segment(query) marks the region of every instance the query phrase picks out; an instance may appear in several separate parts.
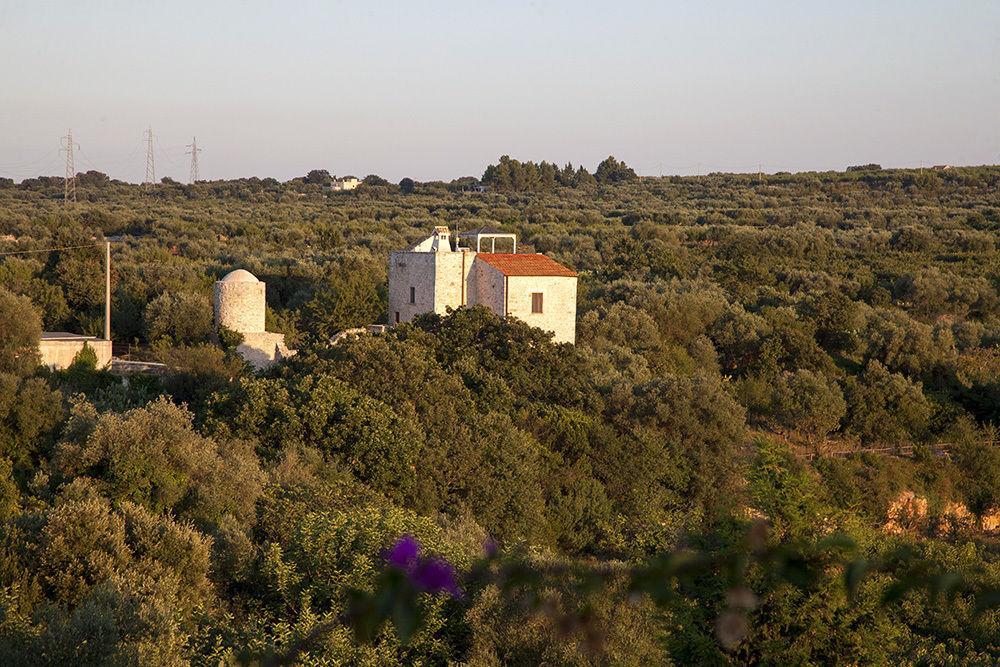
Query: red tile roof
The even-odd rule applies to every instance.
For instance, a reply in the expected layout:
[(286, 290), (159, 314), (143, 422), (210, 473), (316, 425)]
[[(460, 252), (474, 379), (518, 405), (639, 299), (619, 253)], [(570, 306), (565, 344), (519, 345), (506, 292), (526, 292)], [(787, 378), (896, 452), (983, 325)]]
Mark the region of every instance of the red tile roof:
[(476, 258), (483, 261), (497, 269), (506, 276), (551, 276), (574, 277), (578, 276), (575, 272), (543, 254), (477, 253)]

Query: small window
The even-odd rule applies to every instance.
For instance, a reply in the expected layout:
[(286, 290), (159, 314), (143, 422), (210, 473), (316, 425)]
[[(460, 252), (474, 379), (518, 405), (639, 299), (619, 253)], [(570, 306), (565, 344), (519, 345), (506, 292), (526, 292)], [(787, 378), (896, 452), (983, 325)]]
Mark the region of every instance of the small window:
[(415, 287), (411, 286), (410, 289), (410, 301), (409, 299), (410, 304), (415, 304)]
[(543, 313), (543, 293), (532, 293), (532, 308), (531, 312), (534, 314), (539, 314)]
[(395, 314), (395, 323), (397, 323), (397, 325), (400, 321), (400, 315), (399, 311), (396, 311)]

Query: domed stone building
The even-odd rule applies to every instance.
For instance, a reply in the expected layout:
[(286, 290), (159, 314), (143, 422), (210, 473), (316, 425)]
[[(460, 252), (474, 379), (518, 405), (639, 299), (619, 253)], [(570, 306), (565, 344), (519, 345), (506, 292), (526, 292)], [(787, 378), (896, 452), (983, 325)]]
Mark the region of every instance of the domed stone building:
[(217, 332), (220, 326), (243, 335), (243, 341), (237, 348), (237, 352), (256, 369), (263, 369), (295, 353), (284, 344), (284, 334), (267, 332), (265, 328), (266, 284), (244, 269), (236, 269), (215, 283), (214, 298), (215, 325)]

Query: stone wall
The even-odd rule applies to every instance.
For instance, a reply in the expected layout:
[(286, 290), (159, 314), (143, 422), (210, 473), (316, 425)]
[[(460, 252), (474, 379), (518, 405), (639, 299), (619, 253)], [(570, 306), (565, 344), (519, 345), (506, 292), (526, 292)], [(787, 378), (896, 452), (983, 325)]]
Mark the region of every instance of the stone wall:
[(284, 341), (284, 334), (264, 332), (244, 333), (244, 340), (237, 348), (237, 352), (252, 366), (258, 370), (265, 368), (281, 360), (294, 355), (294, 351), (288, 349)]
[(217, 281), (215, 285), (215, 320), (217, 325), (244, 334), (265, 332), (265, 284), (261, 282), (233, 282)]
[(502, 272), (498, 269), (482, 261), (475, 262), (476, 266), (474, 285), (476, 297), (473, 303), (485, 306), (500, 316), (505, 314), (504, 308), (505, 294), (504, 296), (505, 278)]
[(434, 312), (441, 314), (446, 313), (448, 308), (454, 309), (470, 303), (470, 284), (473, 271), (475, 252), (437, 252), (435, 259), (435, 275)]
[[(436, 260), (438, 253), (428, 252), (399, 252), (391, 254), (389, 266), (388, 322), (392, 324), (396, 322), (396, 313), (399, 313), (398, 322), (408, 322), (416, 315), (428, 312), (436, 312), (435, 293), (434, 288), (436, 273)], [(410, 303), (410, 287), (415, 289), (415, 303)]]
[[(512, 276), (507, 278), (506, 308), (508, 316), (516, 317), (529, 324), (554, 334), (553, 338), (554, 342), (564, 342), (575, 343), (577, 281), (576, 277), (554, 276)], [(532, 293), (542, 293), (542, 313), (532, 313)]]
[(60, 370), (69, 367), (78, 353), (83, 349), (85, 344), (95, 351), (97, 358), (97, 369), (105, 368), (110, 364), (112, 356), (112, 342), (108, 340), (84, 337), (62, 339), (42, 339), (39, 344), (39, 351), (42, 364), (53, 370)]

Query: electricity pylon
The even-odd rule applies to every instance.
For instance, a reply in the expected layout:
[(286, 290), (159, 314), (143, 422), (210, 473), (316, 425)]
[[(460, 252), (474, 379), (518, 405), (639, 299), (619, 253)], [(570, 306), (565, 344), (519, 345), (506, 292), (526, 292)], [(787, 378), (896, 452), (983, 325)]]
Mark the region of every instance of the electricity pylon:
[(155, 185), (155, 168), (153, 146), (153, 132), (150, 126), (144, 133), (146, 141), (146, 168), (144, 184)]
[(198, 153), (202, 150), (197, 147), (196, 137), (193, 137), (192, 143), (186, 147), (189, 149), (186, 153), (191, 155), (191, 160), (189, 182), (192, 184), (199, 180), (199, 176)]
[(70, 128), (67, 135), (61, 138), (63, 145), (60, 149), (66, 153), (65, 175), (64, 184), (64, 205), (77, 202), (76, 193), (76, 173), (74, 159), (74, 149), (80, 146), (74, 142), (72, 135), (72, 131)]

